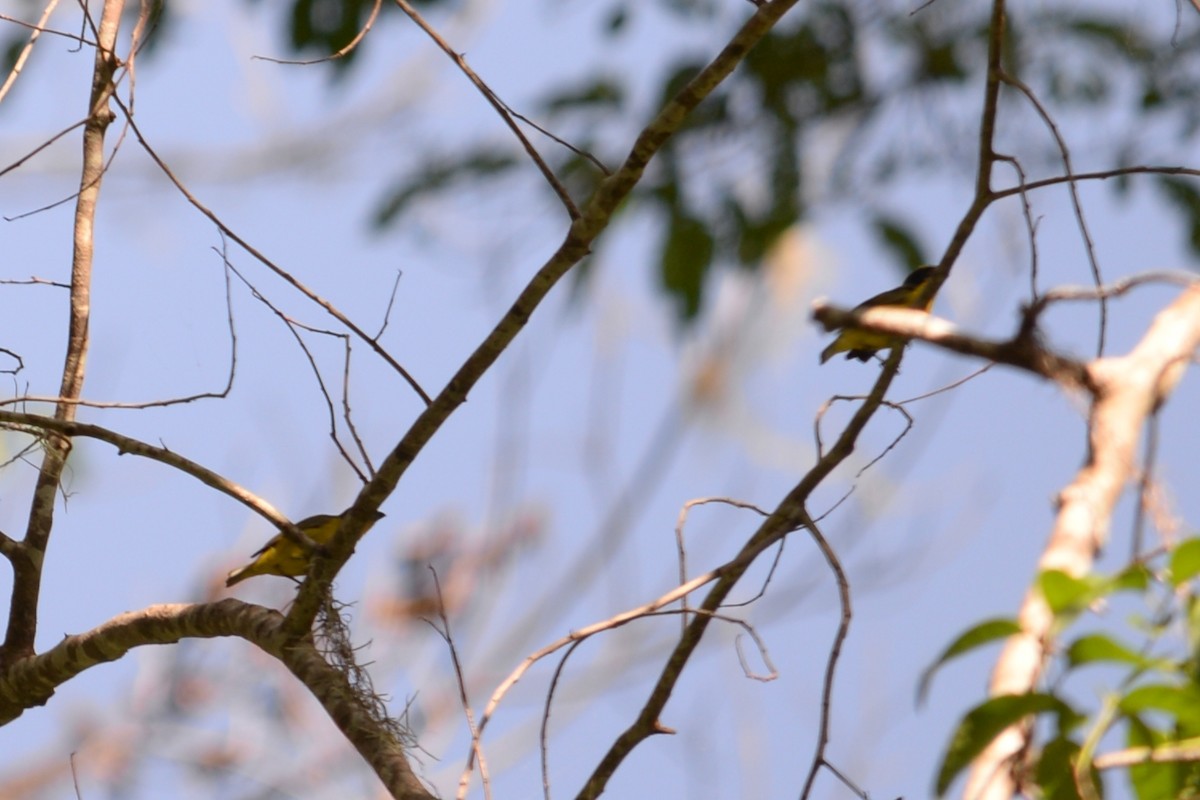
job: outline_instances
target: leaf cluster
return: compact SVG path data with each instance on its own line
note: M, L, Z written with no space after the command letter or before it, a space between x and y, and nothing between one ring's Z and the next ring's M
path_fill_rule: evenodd
M944 796L960 773L1007 727L1018 724L1032 726L1037 744L1017 767L1024 789L1053 800L1090 800L1105 796L1104 771L1124 766L1133 795L1140 800L1200 797L1200 604L1197 597L1197 578L1200 574L1200 537L1185 540L1167 556L1134 565L1117 574L1075 577L1054 569L1040 574L1037 585L1053 614L1062 646L1056 650L1052 671L1055 676L1044 691L993 697L971 708L961 720L944 752L936 780L937 796ZM923 700L935 672L946 663L986 645L1021 633L1017 620L993 619L980 622L957 637L924 674L917 696ZM1100 667L1107 687L1094 702L1080 702L1083 669ZM1108 619L1108 610L1122 604L1117 595L1130 597L1138 607L1122 621Z

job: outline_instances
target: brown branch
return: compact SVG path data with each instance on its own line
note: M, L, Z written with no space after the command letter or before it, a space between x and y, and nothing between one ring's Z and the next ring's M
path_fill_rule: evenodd
M991 185L992 169L998 157L994 149L995 129L1001 82L1003 74L1002 64L1006 17L1005 0L994 0L989 26L987 69L983 103L982 107L978 149L978 170L976 179L975 196L977 204L981 199L992 197Z
M210 638L218 636L241 635L249 638L251 633L263 630L279 612L227 598L217 603L200 605L182 604L155 605L139 611L121 614L85 633L66 636L53 647L38 655L21 658L0 672L0 725L7 724L21 715L25 709L44 705L58 687L91 667L119 660L135 647L156 644L171 644L186 638Z
M997 159L1010 164L1018 176L1018 190L1021 202L1022 216L1025 223L1030 250L1030 266L1029 270L1030 292L1031 299L1035 300L1038 296L1037 283L1039 268L1039 253L1037 245L1037 223L1034 218L1031 203L1029 197L1029 189L1025 171L1018 158L1008 155L997 155ZM993 193L993 199L997 195Z
M106 0L98 30L88 116L82 139L82 168L74 221L72 271L67 346L62 372L59 395L66 398L78 398L82 390L89 341L90 293L94 247L94 222L104 164L105 133L114 116L108 104L115 87L113 78L118 62L115 45L123 4L120 0ZM46 439L43 458L32 499L29 518L20 556L12 559L13 577L12 599L4 642L0 647L0 667L33 653L36 634L43 558L51 533L55 503L62 475L71 446L69 439L53 436ZM65 422L74 419L75 406L68 403L57 403L54 418Z
M803 524L825 559L834 575L838 590L840 619L827 659L821 694L821 710L818 728L817 742L810 769L800 796L803 800L810 796L821 766L830 766L825 757L830 735L833 683L842 648L849 631L852 614L850 588L847 576L835 552L806 510L802 510ZM840 777L840 772L833 770Z
M436 800L436 796L426 789L410 765L404 742L394 731L388 720L379 720L374 712L375 703L363 698L343 673L331 666L311 642L288 642L281 632L283 620L273 616L265 638L256 631L254 637L246 636L247 640L280 659L292 674L309 689L344 736L370 766L395 800Z
M653 614L717 579L717 572L708 572L674 588L657 599L604 620L576 630L528 655L494 690L480 717L476 739L480 738L504 698L508 693L536 663L563 648L572 648L580 642L598 633L620 627L633 621ZM465 798L473 766L476 741L473 741L460 781L458 798Z
M1003 341L987 340L963 333L953 324L920 310L891 307L880 307L859 311L837 308L819 301L814 303L813 318L830 330L850 326L890 334L908 339L920 339L951 351L1023 369L1053 380L1068 388L1083 386L1090 380L1085 365L1071 358L1060 355L1042 346L1028 328L1023 328L1012 339Z
M1099 755L1091 763L1098 770L1125 768L1148 764L1183 763L1193 763L1200 762L1200 737L1193 737L1174 743L1158 745L1153 747L1146 746L1134 747Z
M1179 167L1142 165L1070 175L1057 176L1029 182L1023 186L1013 187L994 191L991 196L995 199L1002 199L1027 191L1074 182L1075 183L1092 180L1107 180L1111 178L1145 174L1162 175L1179 175L1200 177L1200 169Z
M342 340L345 352L343 371L342 403L348 427L369 472L374 475L374 469L364 444L358 436L351 417L348 397L349 385L349 361L351 349L351 337L347 334L319 328L299 322L286 314L255 287L239 270L226 260L226 268L238 277L256 299L269 309L272 314L285 325L308 362L324 401L329 420L329 435L343 460L364 484L369 480L369 476L355 461L339 437L335 404L315 356L302 336L300 330Z
M292 527L286 518L269 503L243 487L223 476L164 447L157 447L100 426L24 413L0 411L0 426L48 439L76 437L93 438L115 446L121 455L130 454L158 461L176 469L223 493L244 504L277 526L286 529ZM48 437L46 433L58 435Z
M8 399L0 400L0 408L12 405L22 406L32 403L60 403L92 408L133 410L165 407L193 402L204 399L220 399L228 397L235 381L237 362L237 347L238 343L232 303L231 287L227 270L225 277L226 318L230 344L230 353L229 370L224 388L219 391L202 392L190 395L147 401L101 401L55 396L19 395ZM34 278L29 282L41 284L60 285ZM0 352L8 352L1 347Z
M690 500L684 503L679 512L674 530L676 542L678 565L678 582L681 586L687 582L687 564L686 547L684 537L684 530L687 520L692 508L713 503L719 503L746 510L751 510L763 517L769 516L769 513L755 505L747 502L725 497L704 497ZM687 595L681 597L681 609L685 612L689 610ZM681 619L681 633L686 631L687 618L685 614Z
M1039 115L1050 132L1059 150L1065 171L1073 209L1084 244L1094 284L1098 287L1103 284L1103 278L1095 251L1095 247L1083 210L1077 182L1073 175L1073 168L1069 149L1057 125L1047 110L1030 87L1015 77L1004 73L1002 80L1023 94ZM1107 331L1107 299L1101 296L1099 304L1099 326L1096 356L1100 357L1104 353Z
M492 800L491 784L486 760L483 753L478 730L475 722L462 664L455 645L450 623L446 610L442 588L438 574L433 565L429 563L428 567L433 580L437 601L437 611L442 624L441 630L429 623L445 642L449 651L459 693L459 698L474 748L473 752L478 761L485 800ZM460 780L460 791L464 791L467 784L467 780Z
M0 13L0 21L9 22L38 33L45 33L66 38L85 46L94 46L95 42L84 38L78 35L45 27L42 25L30 23L16 18L6 14Z
M410 766L402 739L394 734L391 722L376 718L374 698L364 698L343 672L330 665L312 642L288 643L281 632L283 617L277 611L229 598L215 603L158 605L122 614L85 633L68 636L41 655L22 658L0 673L0 725L16 719L28 708L44 705L58 686L96 665L118 661L135 647L176 643L186 638L240 637L281 661L317 699L338 728L380 778L392 797L404 800L431 800L435 797L424 788Z
M989 29L987 71L981 115L978 150L978 169L973 200L956 227L939 263L939 275L924 289L930 297L938 291L985 211L996 198L991 188L993 167L998 159L994 144L996 120L998 111L1006 14L1004 0L994 0Z

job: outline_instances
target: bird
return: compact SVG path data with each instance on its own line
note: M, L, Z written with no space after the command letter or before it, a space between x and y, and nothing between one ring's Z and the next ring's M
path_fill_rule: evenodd
M310 555L300 545L289 539L281 532L270 539L263 547L253 554L251 563L230 572L226 580L226 587L231 587L245 579L259 575L274 575L292 577L304 575L307 571L311 560ZM331 541L341 522L350 513L348 509L337 515L320 514L308 517L296 523L296 527L317 545L324 545ZM385 516L382 512L372 511L367 530Z
M923 266L911 272L901 286L875 295L854 308L856 312L880 306L894 306L930 311L934 297L932 293L922 300L922 291L936 274L936 266ZM823 364L839 352L846 352L846 360L853 358L866 362L880 349L889 348L903 343L904 339L892 335L851 327L841 329L835 340L822 351L819 362Z

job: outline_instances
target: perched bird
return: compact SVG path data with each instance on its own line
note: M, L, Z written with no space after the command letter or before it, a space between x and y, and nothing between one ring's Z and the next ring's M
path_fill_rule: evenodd
M850 327L841 330L833 342L822 351L820 358L822 364L838 353L846 352L846 359L854 358L866 363L878 350L902 344L904 340L887 334ZM934 266L923 266L911 272L901 286L884 292L872 297L855 307L856 312L879 306L895 306L921 309L927 311L932 307L933 294L921 301L921 292L937 272Z
M230 571L225 586L230 587L248 578L260 575L275 575L293 577L304 575L307 571L310 563L310 556L303 548L280 533L269 540L261 549L254 553L252 562L246 566ZM348 509L337 515L317 515L306 518L295 524L314 543L321 545L330 543L344 517L349 513ZM381 512L374 511L368 529L385 515Z

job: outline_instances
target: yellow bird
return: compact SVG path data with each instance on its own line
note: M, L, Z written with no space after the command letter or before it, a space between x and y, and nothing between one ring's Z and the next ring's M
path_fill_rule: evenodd
M297 544L280 533L269 540L261 549L254 553L252 562L246 566L230 571L225 586L230 587L248 578L260 575L273 575L294 577L306 574L310 563L310 555ZM331 541L343 518L349 513L349 509L338 515L317 515L306 518L296 523L297 527L316 544L323 545ZM368 529L384 516L382 512L374 511Z
M822 351L820 358L822 364L838 353L845 352L847 360L853 358L866 362L879 350L896 346L905 342L901 337L850 327L841 330L835 340ZM921 309L928 312L933 303L933 294L921 303L921 292L937 272L934 266L923 266L910 273L902 285L874 296L855 307L855 311L882 306L894 306Z

